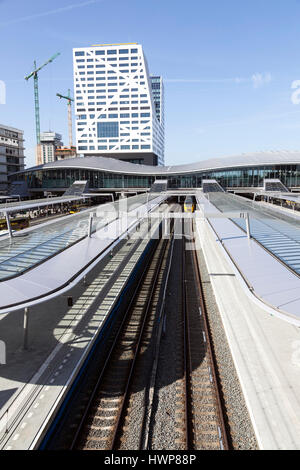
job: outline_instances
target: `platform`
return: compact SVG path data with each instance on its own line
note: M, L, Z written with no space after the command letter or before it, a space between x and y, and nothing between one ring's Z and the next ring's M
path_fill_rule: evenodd
M29 234L27 238L15 238L12 243L2 242L8 249L8 254L0 257L0 278L5 279L4 276L20 274L23 274L0 283L0 314L17 308L21 305L50 294L65 286L69 283L91 263L116 239L133 224L137 221L141 214L146 210L150 211L164 200L165 196L155 196L147 203L139 196L131 198L126 219L120 224L119 219L112 220L109 225L110 234L106 225L108 218L100 216L102 211L116 210L116 204L109 203L98 207L99 217L94 219L94 229L98 231L88 238L87 233L90 209L87 214L79 214L71 220L53 222L43 226L36 227L30 232L22 231ZM1 265L5 265L6 270L1 270ZM70 246L73 241L78 241L74 245ZM29 244L33 238L33 245ZM20 267L20 272L16 270ZM22 269L27 271L22 273Z
M103 258L98 259L92 274L88 274L84 282L77 284L73 305L68 308L66 295L56 295L42 305L30 307L29 326L29 345L25 350L23 343L22 310L16 310L3 314L0 318L1 332L0 339L7 343L7 365L1 365L0 390L0 449L32 449L38 447L43 435L50 425L55 414L70 389L77 374L95 342L99 340L105 319L116 303L120 294L149 242L147 235L149 229L147 217L139 220L136 209L128 219L128 226L124 234L129 230L134 218L139 224L140 235L136 237L124 237L112 253L108 251L103 253ZM86 250L78 244L68 250L68 263L63 272L70 276L70 270L77 270L83 260L86 264L88 254L94 250L103 250L104 236L99 237L97 231L92 238L86 240ZM160 204L165 197L158 196L148 203L146 209L153 211L165 210ZM99 232L106 230L106 244L112 243L107 229L103 228ZM56 279L51 277L53 283L62 282L62 278ZM52 269L48 260L44 265L47 269ZM79 249L75 254L71 251L75 246ZM159 222L156 218L154 225L158 226ZM26 296L26 290L21 295Z
M273 309L273 314L300 327L300 277L291 271L268 252L253 239L248 239L246 233L239 227L227 218L214 218L213 214L220 214L219 210L206 199L200 192L197 196L198 202L204 213L212 216L207 218L209 223L214 232L217 242L225 249L229 257L240 274L250 295L254 296L265 304L266 307Z

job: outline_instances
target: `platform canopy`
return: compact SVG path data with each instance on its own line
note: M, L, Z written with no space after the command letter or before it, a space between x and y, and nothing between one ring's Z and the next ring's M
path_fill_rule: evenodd
M26 210L43 207L64 203L71 202L88 199L92 196L89 195L82 196L63 196L59 197L43 198L32 200L18 202L6 203L0 204L0 214L4 215L19 212Z

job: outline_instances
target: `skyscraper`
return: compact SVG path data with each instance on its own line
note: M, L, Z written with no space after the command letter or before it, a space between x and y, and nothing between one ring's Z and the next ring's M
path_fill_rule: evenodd
M130 162L154 165L164 165L164 134L163 111L163 88L161 76L150 78L146 59L141 45L134 43L129 44L98 45L73 49L76 128L76 144L78 152L86 156L97 155L116 158ZM158 82L159 86L159 97L155 88ZM159 78L159 82L154 81Z

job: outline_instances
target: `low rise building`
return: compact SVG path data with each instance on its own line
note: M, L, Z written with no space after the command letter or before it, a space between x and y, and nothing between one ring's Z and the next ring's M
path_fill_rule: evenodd
M42 132L40 135L40 143L37 147L37 153L36 164L39 165L56 161L58 159L55 157L56 149L63 146L62 137L60 134L54 132L48 131L50 132Z
M55 151L55 160L62 160L70 158L74 158L78 156L76 152L76 147L74 146L70 147L64 146L60 147L57 147Z
M0 192L5 193L8 188L8 174L24 170L25 167L24 162L24 132L21 130L15 128L0 124Z

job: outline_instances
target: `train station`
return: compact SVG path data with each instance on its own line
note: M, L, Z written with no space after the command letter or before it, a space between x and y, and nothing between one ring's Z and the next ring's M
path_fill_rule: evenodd
M105 2L101 0L68 0L0 2L2 40L0 90L0 450L10 458L20 450L34 457L56 451L77 451L67 456L95 454L100 465L203 464L203 457L233 457L266 450L300 450L300 156L299 133L300 78L298 65L300 1L288 9L284 2L272 2L272 9L260 0L200 2L192 0L186 5L173 0L161 2Z
M3 198L0 207L3 228L0 240L0 313L1 317L0 438L1 449L141 449L158 448L160 439L164 439L164 449L230 449L234 448L295 449L299 447L300 414L297 391L299 386L300 280L300 153L267 153L263 155L239 156L174 167L154 167L117 161L103 157L90 157L52 163L20 171L10 176L11 194ZM165 419L173 420L174 435L161 437L161 426Z

